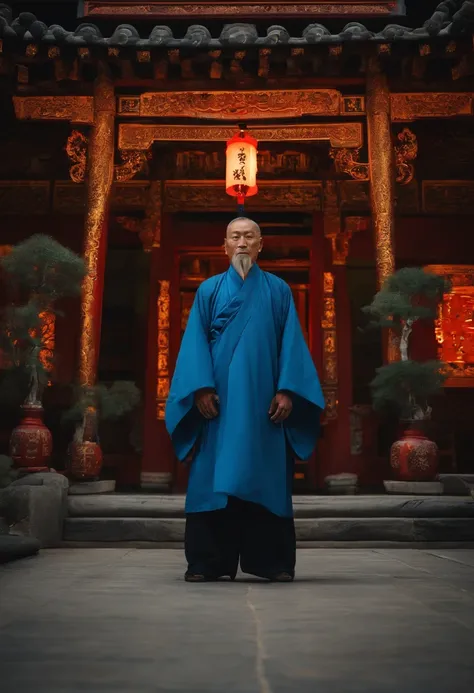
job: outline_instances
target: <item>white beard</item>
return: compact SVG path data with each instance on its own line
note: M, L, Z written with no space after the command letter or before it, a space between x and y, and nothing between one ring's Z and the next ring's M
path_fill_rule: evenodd
M245 279L253 265L252 259L249 255L243 254L235 254L232 259L232 264L234 268L243 279Z

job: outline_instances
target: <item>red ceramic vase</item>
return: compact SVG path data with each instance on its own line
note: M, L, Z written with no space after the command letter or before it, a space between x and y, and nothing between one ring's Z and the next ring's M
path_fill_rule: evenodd
M397 476L400 480L411 481L425 481L435 479L438 469L438 449L437 445L426 437L422 431L410 427L403 435L401 439L392 444L390 459L391 466Z
M102 465L102 454L100 446L97 442L88 441L78 442L71 442L69 450L69 467L68 471L70 476L75 479L84 481L87 480L93 481L99 477Z
M52 451L52 436L50 431L45 425L43 421L44 410L40 405L36 406L32 405L23 405L22 408L23 417L20 423L12 432L10 440L10 455L15 465L23 471L43 471L48 469L47 463L51 457Z

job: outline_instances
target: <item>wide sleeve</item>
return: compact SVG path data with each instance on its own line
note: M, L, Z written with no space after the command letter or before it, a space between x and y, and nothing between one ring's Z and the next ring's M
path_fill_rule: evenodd
M194 404L194 395L199 389L215 387L212 362L208 338L210 319L210 301L202 285L198 290L190 313L186 329L184 333L166 406L165 419L166 427L171 437L175 451L179 459L184 459L192 448L198 438L203 420Z
M279 370L278 391L286 391L291 394L293 402L293 411L285 423L285 428L288 441L297 457L304 460L310 457L316 445L320 429L320 415L325 406L324 399L318 375L303 334L291 292L288 286L288 293L285 297L286 306L279 360Z

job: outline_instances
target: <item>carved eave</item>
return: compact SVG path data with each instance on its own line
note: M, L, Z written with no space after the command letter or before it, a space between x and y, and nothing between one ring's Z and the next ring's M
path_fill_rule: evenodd
M270 83L277 85L284 78L287 85L310 86L312 80L329 77L348 79L354 85L363 83L367 59L377 52L377 45L369 42L303 44L299 43L271 46L256 44L248 45L242 50L235 46L198 47L188 46L141 48L134 46L49 46L31 43L21 47L16 40L14 46L4 42L3 52L0 56L0 74L14 75L22 90L32 87L44 90L46 85L76 84L90 84L95 78L99 61L107 64L116 83L120 85L135 84L148 88L157 82L196 84L212 84L221 81L240 85ZM430 54L420 58L419 47L414 42L393 44L389 53L380 54L381 65L392 75L392 81L404 84L408 81L436 85L454 80L454 84L474 74L474 60L472 38L457 42L457 52L446 52L447 42L441 39L432 40ZM420 60L424 63L421 71Z
M49 27L30 13L22 13L15 19L9 7L0 7L0 71L17 70L19 82L23 85L65 80L88 81L94 77L93 65L98 59L109 62L114 78L123 80L194 79L296 78L343 75L360 78L364 68L364 58L377 52L382 61L405 78L429 79L432 65L442 79L446 74L457 80L474 74L473 47L473 26L470 0L453 0L418 28L391 23L375 30L371 21L340 23L337 33L310 17L307 26L291 32L283 26L274 25L262 30L250 23L228 23L213 35L205 25L191 24L181 38L174 37L172 28L164 23L151 27L145 24L138 29L130 24L120 24L107 36L96 25L87 23L70 30L55 24ZM194 17L201 5L193 3L184 18ZM303 18L308 4L296 1ZM375 6L377 0L368 0L366 6ZM163 11L173 6L162 2ZM151 17L150 8L146 5L147 16ZM223 10L221 17L232 16Z
M187 0L180 2L170 2L166 0L149 0L145 5L128 0L84 0L81 8L83 17L103 19L125 19L150 18L164 20L190 18L188 17L215 19L215 18L240 21L244 20L267 19L282 17L289 18L314 18L315 21L324 18L350 17L351 19L373 17L379 18L405 14L404 4L402 0L367 0L363 3L359 0L296 0L292 2L249 0L242 2L225 2L221 0L204 0L200 2L191 2Z

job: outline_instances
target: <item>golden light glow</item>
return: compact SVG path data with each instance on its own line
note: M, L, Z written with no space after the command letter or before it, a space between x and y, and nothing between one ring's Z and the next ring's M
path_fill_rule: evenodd
M254 195L258 192L257 181L257 141L242 130L227 142L226 159L226 190L227 194L237 198L239 204L243 204L245 197L249 197Z

